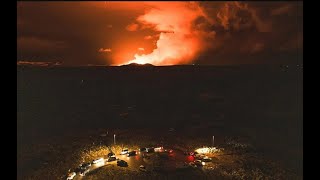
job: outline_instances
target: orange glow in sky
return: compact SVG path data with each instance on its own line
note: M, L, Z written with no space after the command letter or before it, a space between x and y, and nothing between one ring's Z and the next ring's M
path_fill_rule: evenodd
M121 65L133 63L159 65L193 64L214 65L241 64L279 64L296 63L298 56L298 61L302 64L303 46L303 2L299 1L286 2L216 1L197 1L193 2L181 1L105 1L53 2L30 2L18 1L17 6L17 64L26 63L40 65L34 62L48 62L53 63L58 62L65 66L104 65ZM64 27L62 31L56 27Z
M147 3L153 7L150 9L146 10L145 14L141 15L136 19L139 24L140 29L139 29L137 24L130 25L129 32L134 30L138 31L142 29L151 29L158 33L158 39L156 42L156 48L150 53L136 53L133 59L123 62L116 63L116 65L120 65L133 63L144 64L149 63L155 65L163 65L190 64L203 48L203 45L201 41L201 33L193 29L192 24L195 19L203 15L201 10L197 3L183 2L152 2ZM145 41L151 38L144 38L140 41Z

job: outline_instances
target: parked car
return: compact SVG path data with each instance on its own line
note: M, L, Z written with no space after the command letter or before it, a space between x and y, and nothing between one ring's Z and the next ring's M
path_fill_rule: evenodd
M140 165L139 170L144 171L146 171L146 167L142 165Z
M157 152L163 152L164 150L165 149L161 146L159 147L154 148L154 151Z
M128 152L127 154L128 158L130 156L135 156L136 155L136 151L130 151L132 152Z
M140 152L145 152L146 150L146 148L140 148Z
M120 154L123 155L127 154L129 152L128 149L125 149L121 151Z
M155 152L154 148L146 148L146 152L149 153Z
M211 162L212 160L212 159L208 157L204 157L202 160L202 162Z
M89 161L88 163L79 164L81 165L79 166L81 170L87 169L92 165Z
M90 170L88 169L84 169L86 170L81 170L80 173L81 176L85 176Z
M109 157L111 157L115 156L115 154L111 152L110 153L109 152L107 156Z
M118 162L117 160L117 166L123 167L127 167L128 165L128 163L127 162L123 160L119 160Z
M93 159L92 164L94 164L100 163L104 162L104 158L99 158L94 160Z
M107 159L107 162L116 161L116 157L114 156L110 157Z
M76 173L74 172L72 172L68 174L67 180L72 180L76 175Z

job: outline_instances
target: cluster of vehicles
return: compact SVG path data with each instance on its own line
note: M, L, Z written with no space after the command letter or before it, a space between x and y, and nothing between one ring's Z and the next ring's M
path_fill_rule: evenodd
M78 166L73 172L68 173L67 178L67 180L72 180L78 173L81 176L85 176L89 171L90 173L90 167L95 164L102 164L106 162L104 161L109 162L116 161L120 159L117 159L114 153L111 152L107 154L107 158L106 159L102 157L95 159L91 162L83 163ZM125 160L123 163L121 159L119 164L119 161L116 163L119 165L121 165L126 164Z
M106 162L118 161L117 162L117 166L124 167L128 167L128 163L126 161L118 159L113 152L111 152L107 154L107 158L106 159L101 157L93 160L92 162L83 163L78 166L73 172L68 173L67 178L67 180L72 180L78 174L81 176L85 176L89 171L90 173L90 167L95 164L102 164ZM138 153L135 151L128 151L128 149L125 149L119 154L123 155L130 156L134 156Z
M202 167L204 166L206 162L211 162L211 160L209 160L211 158L206 159L208 160L201 160L198 159L194 161L190 162L189 163L185 162L182 168L187 168L191 167L193 168Z
M207 161L208 162L212 162L212 158L208 158L210 157L203 155L205 154L200 154L196 152L184 152L185 155L195 157L193 158L197 160L193 160L195 161L189 163L188 165L192 167L201 167L205 165Z
M90 171L89 168L91 167L92 163L88 162L89 163L84 163L79 165L79 167L78 167L73 171L75 172L72 172L68 173L67 180L71 180L75 177L78 172L80 176L84 176Z
M128 167L128 163L127 162L116 157L114 153L110 152L111 153L108 153L106 158L101 157L93 160L93 161L85 163L80 164L73 172L68 173L67 178L67 180L75 179L73 178L78 174L81 176L85 176L89 171L90 173L90 167L93 165L103 166L105 162L108 162L117 161L117 166L124 167ZM130 151L127 149L123 149L120 153L120 155L124 155L128 157L132 156L136 156L138 151L140 152L142 157L145 158L150 157L145 154L148 153L158 152L161 154L169 154L173 153L173 149L165 149L161 146L162 147L155 147L157 148L151 147L150 148L146 147L141 148L138 150L134 150ZM187 167L202 167L206 162L210 162L213 160L202 154L200 154L196 152L184 152L184 154L188 156L192 156L195 160L189 163L185 162L184 166ZM141 165L139 167L140 172L141 171L147 171L145 166Z
M158 152L165 152L169 151L167 152L171 153L174 151L170 149L171 150L165 150L162 146L160 147L155 147L157 148L151 147L144 147L139 149L138 151L143 152L149 153ZM137 151L130 151L127 149L123 149L120 153L121 155L125 155L129 157L130 156L135 156L137 153Z

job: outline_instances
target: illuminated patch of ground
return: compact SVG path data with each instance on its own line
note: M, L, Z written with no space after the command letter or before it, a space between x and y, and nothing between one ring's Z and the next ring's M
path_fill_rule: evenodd
M200 179L280 179L303 179L293 172L280 166L277 162L271 161L265 158L255 150L254 146L247 142L242 141L238 139L231 139L226 138L225 144L220 144L220 151L207 154L207 156L212 158L211 168L187 168L169 172L163 171L153 171L141 172L138 168L128 167L118 167L115 162L108 164L93 171L86 175L86 179ZM83 162L89 162L97 158L106 156L112 150L117 156L124 147L130 150L136 150L141 147L150 146L155 146L160 140L152 136L147 136L143 133L122 130L117 132L118 136L118 145L113 145L112 137L100 137L98 133L88 135L73 139L65 139L65 143L51 141L51 144L45 143L34 145L30 145L24 148L24 152L20 159L21 162L39 159L40 165L32 170L24 179L64 179L69 169L72 170L77 167ZM208 144L199 138L191 138L180 136L170 136L168 144L172 141L176 143L171 147L182 150L194 150ZM150 166L154 166L158 160L154 156L150 158ZM162 141L166 145L166 138ZM109 142L103 140L109 138ZM161 167L164 163L159 163Z

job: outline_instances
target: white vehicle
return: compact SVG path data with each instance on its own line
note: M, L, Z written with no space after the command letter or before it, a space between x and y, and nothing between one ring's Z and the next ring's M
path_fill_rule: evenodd
M139 168L141 171L146 171L146 167L142 165L140 165Z
M72 180L76 175L76 173L74 172L72 172L68 174L67 180Z
M128 149L125 149L121 151L120 154L123 155L127 154L129 152Z
M105 160L103 158L99 158L92 161L93 164L101 163Z
M153 151L158 152L163 152L164 151L163 147L158 147L153 149L155 150Z

